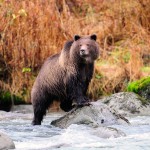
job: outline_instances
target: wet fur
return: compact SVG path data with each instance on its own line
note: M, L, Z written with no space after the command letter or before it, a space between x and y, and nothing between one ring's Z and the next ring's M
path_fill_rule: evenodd
M37 77L32 89L31 94L31 98L34 111L34 114L33 125L40 125L44 115L46 115L46 111L52 103L54 100L58 100L61 102L60 107L65 111L70 111L72 108L72 102L75 100L79 105L88 101L88 98L86 97L86 93L93 74L94 66L94 61L91 63L83 63L81 59L77 53L78 51L77 40L76 43L74 41L70 41L65 43L63 50L58 54L52 56L47 59L43 65ZM97 56L98 58L99 53L97 51L97 54L92 54Z

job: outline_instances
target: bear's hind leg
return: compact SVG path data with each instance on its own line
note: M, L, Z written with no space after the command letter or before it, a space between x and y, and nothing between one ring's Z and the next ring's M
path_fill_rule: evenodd
M41 123L43 119L44 115L46 115L46 108L44 107L39 106L41 105L37 105L33 107L34 109L34 117L32 123L34 125L41 125Z

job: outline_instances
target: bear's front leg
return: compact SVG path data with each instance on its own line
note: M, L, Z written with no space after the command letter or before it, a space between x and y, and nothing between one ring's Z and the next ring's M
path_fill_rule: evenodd
M89 106L90 104L90 99L88 97L84 96L81 96L76 98L77 104L77 105L82 107L83 106Z
M68 99L67 97L68 100L73 100L71 101L75 100L78 106L82 106L89 105L90 103L90 99L86 96L86 92L88 87L87 88L87 83L84 81L79 80L79 78L73 76L73 77L70 78L67 82L66 91L67 95Z
M91 104L90 103L90 99L86 96L87 88L88 88L86 84L86 82L82 81L78 81L77 84L76 88L73 93L75 98L74 98L76 101L78 106L83 106Z
M76 101L77 105L80 106L85 106L90 105L90 100L85 94L84 90L81 85L81 83L78 87L77 85L76 87L73 91L69 91L70 94L71 92L71 99Z
M66 100L62 100L60 104L60 108L66 112L68 112L74 108L74 106L72 104L72 100L68 99Z

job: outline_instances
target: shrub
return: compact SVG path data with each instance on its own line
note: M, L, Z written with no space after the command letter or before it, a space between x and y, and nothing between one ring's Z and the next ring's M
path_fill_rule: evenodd
M11 107L13 104L16 105L22 104L26 104L24 100L20 98L20 97L13 94L13 95L8 91L4 91L6 92L1 92L0 95L0 110L10 111Z

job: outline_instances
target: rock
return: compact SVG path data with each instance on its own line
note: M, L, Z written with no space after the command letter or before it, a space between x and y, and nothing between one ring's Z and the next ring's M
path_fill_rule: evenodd
M15 146L12 140L9 136L5 134L0 132L0 150L14 149L15 149Z
M89 125L95 127L106 126L114 124L126 123L127 119L126 119L122 117L122 119L119 115L113 114L112 114L108 106L100 102L92 102L91 105L78 108L77 107L75 108L64 116L58 119L51 122L51 124L57 127L64 128L66 128L72 124L84 124Z
M145 98L149 103L150 101L150 83L148 84L143 88L138 91L138 93L141 97Z
M126 136L126 134L120 130L110 127L106 127L102 126L104 127L99 127L92 130L91 133L92 134L97 136L101 138L109 138L113 137L116 138L124 136Z
M31 105L14 105L11 110L13 112L22 113L26 114L29 113L33 113L33 106Z
M127 119L118 114L113 114L110 110L108 106L98 101L99 102L92 102L91 105L82 107L77 107L62 117L58 119L51 122L51 124L57 127L62 128L66 128L73 124L83 124L89 127L89 128L93 128L91 130L91 134L95 135L99 137L104 138L116 137L125 136L125 135L126 134L119 130L114 128L108 127L106 126L117 124L125 124L129 123Z
M114 128L110 128L111 125L122 124L129 124L129 121L123 116L138 115L150 115L150 105L146 103L141 98L141 97L131 92L120 92L122 93L117 93L110 96L102 99L96 102L92 102L91 105L82 107L77 107L62 117L58 119L51 122L51 124L57 127L63 128L67 128L68 127L72 124L83 124L93 128L93 134L95 134L100 137L104 138L115 137L124 136L125 134L121 131Z
M112 112L125 116L138 115L150 115L150 105L145 103L145 102L141 97L134 93L130 92L120 92L122 93L117 93L110 96L102 99L103 100L98 100L103 103L108 105Z

